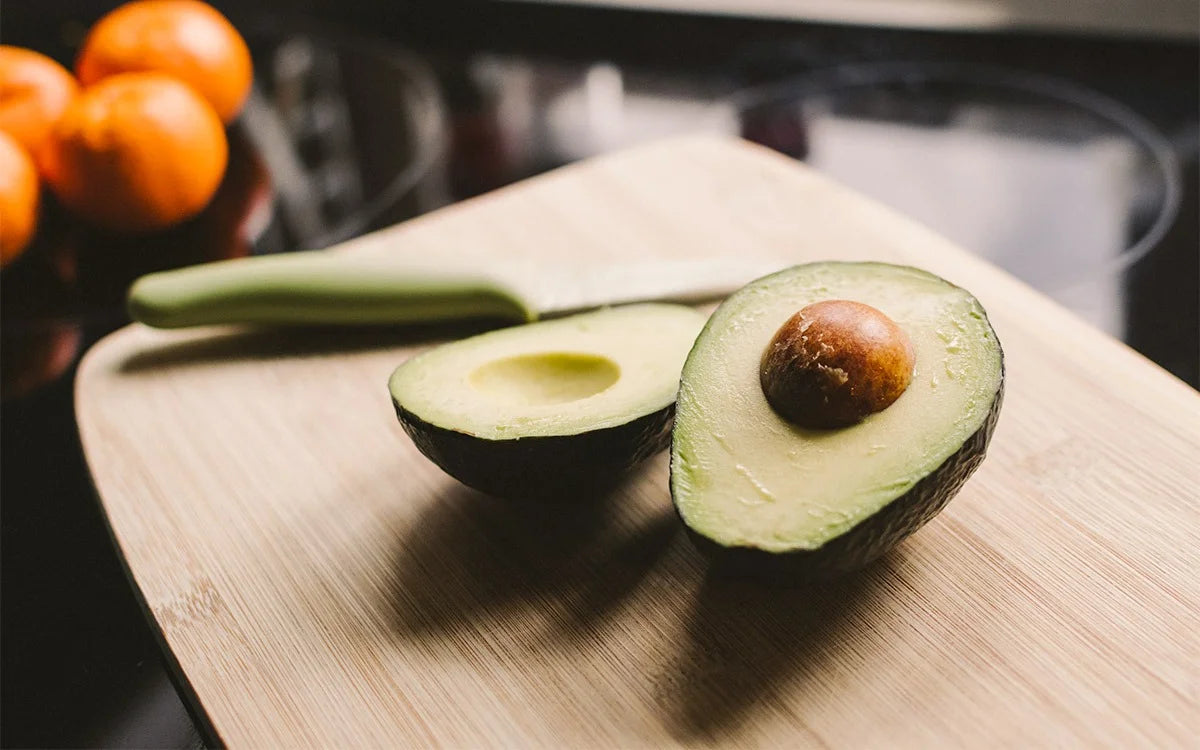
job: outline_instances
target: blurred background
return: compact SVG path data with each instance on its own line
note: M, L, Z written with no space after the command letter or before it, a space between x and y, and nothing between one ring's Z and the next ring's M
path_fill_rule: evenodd
M1200 387L1200 251L1197 178L1200 7L1192 0L594 0L575 2L337 0L274 2L214 2L247 39L253 57L255 84L243 112L228 130L230 156L221 186L203 213L168 230L132 237L94 229L48 199L34 243L0 275L2 588L0 745L11 746L187 747L204 743L205 724L161 653L108 537L77 444L72 403L73 372L82 351L127 320L121 303L129 282L145 272L224 258L318 248L594 154L681 132L739 135L784 152L915 217L1047 294L1196 387ZM4 4L0 42L37 49L70 67L88 27L118 3L46 1Z

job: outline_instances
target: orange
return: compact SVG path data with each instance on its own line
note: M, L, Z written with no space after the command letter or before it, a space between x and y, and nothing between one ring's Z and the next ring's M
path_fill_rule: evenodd
M219 187L228 159L228 146L223 126L210 105L187 85L162 73L129 73L112 76L85 90L68 108L55 129L47 151L46 180L64 205L100 226L119 231L136 232L156 230L191 217L204 208Z
M0 266L6 266L23 252L33 235L36 228L39 198L39 187L37 173L32 159L16 140L0 130Z
M39 165L41 161L41 150L50 131L72 99L78 94L78 86L70 73L51 58L29 49L0 44L0 130L5 131L25 147Z
M120 6L99 20L89 31L76 62L76 75L85 87L113 74L135 71L157 71L170 74L191 85L212 104L224 123L231 122L239 112L250 89L252 78L252 62L246 42L227 19L209 5L195 0L139 0Z

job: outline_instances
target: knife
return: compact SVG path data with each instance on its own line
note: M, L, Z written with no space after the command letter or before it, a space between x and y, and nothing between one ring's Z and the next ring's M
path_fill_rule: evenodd
M133 319L153 327L174 328L214 324L312 325L359 325L421 323L473 319L497 319L520 323L604 306L649 301L698 303L720 299L756 278L778 269L781 264L729 259L566 263L499 259L494 255L464 255L433 260L406 253L384 253L373 247L371 252L320 250L221 261L146 275L135 281L128 294L128 308Z

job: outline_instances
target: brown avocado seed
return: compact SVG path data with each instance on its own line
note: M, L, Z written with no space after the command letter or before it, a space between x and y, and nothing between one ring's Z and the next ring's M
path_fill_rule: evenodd
M848 426L888 407L905 391L912 379L915 355L907 334L891 319L874 307L849 300L826 300L806 306L787 320L778 330L764 352L760 365L760 384L769 404L781 417L799 426L811 428L831 428Z

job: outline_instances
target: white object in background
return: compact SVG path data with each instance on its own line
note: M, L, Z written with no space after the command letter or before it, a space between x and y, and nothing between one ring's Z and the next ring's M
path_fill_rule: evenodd
M738 135L740 131L738 114L732 104L722 103L715 104L709 99L695 99L678 96L662 96L644 92L631 93L626 90L622 71L611 63L599 63L589 67L580 85L570 89L548 104L546 118L546 130L553 151L565 160L573 161L674 135L691 134Z
M1130 196L1135 184L1136 153L1132 144L1112 138L1099 138L1077 144L1043 141L979 130L937 129L816 114L808 120L811 147L808 162L817 169L927 225L963 247L973 251L1053 297L1101 329L1119 338L1125 329L1120 274L1104 271L1126 247Z

